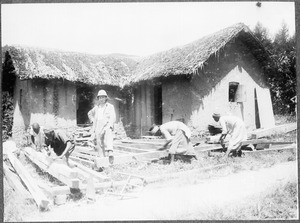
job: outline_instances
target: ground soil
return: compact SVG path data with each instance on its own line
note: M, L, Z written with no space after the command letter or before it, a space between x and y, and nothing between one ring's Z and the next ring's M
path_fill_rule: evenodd
M157 163L146 165L142 163L138 163L127 166L127 171L145 175L167 173L182 171L214 165L225 164L222 168L206 171L201 171L166 179L146 185L142 190L136 189L133 194L136 197L125 197L121 200L119 196L106 195L102 193L96 195L96 202L90 202L84 197L78 201L70 200L65 204L60 206L51 206L50 211L44 212L33 212L23 217L23 221L77 221L118 220L170 220L215 219L208 213L214 213L214 210L224 210L228 211L246 204L259 204L262 195L289 182L297 183L297 162L295 150L286 150L284 151L279 151L255 153L248 153L242 158L238 157L227 160L220 159L219 154L209 157L205 154L190 163L183 162L179 160L171 165L165 165L161 163ZM120 169L125 169L121 166L114 169L106 170L107 173ZM234 212L231 216L235 216Z

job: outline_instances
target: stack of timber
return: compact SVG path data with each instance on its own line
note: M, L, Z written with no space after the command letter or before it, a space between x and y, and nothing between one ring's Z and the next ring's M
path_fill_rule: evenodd
M14 151L18 151L16 145L10 144L10 148L4 148L5 155L3 156L4 160L3 164L5 177L10 184L13 185L14 190L16 190L20 193L25 193L28 197L30 193L30 195L37 205L40 210L47 210L49 206L50 202L49 200L43 192L38 186L37 180L33 178L20 161L15 154Z

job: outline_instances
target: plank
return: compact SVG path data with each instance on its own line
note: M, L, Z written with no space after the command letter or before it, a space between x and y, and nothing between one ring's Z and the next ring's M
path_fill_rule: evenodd
M48 206L50 202L37 185L37 184L36 180L32 177L26 169L16 157L13 153L8 152L7 155L12 165L19 175L31 194L36 203L40 209L48 209Z
M63 183L67 185L72 188L78 188L79 184L79 180L75 178L79 177L78 176L78 172L70 168L65 164L62 164L61 161L52 161L51 158L46 157L45 155L41 153L36 151L29 147L25 147L24 150L25 155L34 163L40 167L43 171L47 172L51 175L59 180Z
M259 150L251 151L242 151L246 153L250 153L265 152L274 151L283 150L294 149L298 148L296 146L296 144L292 144L287 146L281 147L272 147L268 149Z
M270 128L258 129L252 132L251 135L252 138L260 138L276 134L280 134L287 133L293 131L297 129L297 123L290 123L288 124L280 125Z
M17 174L11 171L5 162L3 162L3 166L4 174L5 178L10 186L14 189L14 191L18 192L20 195L24 196L25 199L29 199L33 197L31 195L28 191L23 185L21 182L21 180Z
M153 158L159 158L168 156L168 152L164 150L165 151L154 151L136 154L132 154L120 156L115 156L114 159L114 165L117 164L123 164L132 162L137 160L142 161L146 159ZM95 161L96 165L98 168L102 167L106 167L111 166L111 165L108 160L108 157L103 157L105 158L96 158Z

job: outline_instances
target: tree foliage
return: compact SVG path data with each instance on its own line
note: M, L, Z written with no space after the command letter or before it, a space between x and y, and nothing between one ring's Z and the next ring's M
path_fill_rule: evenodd
M266 49L271 53L272 63L270 63L264 67L268 74L268 81L271 86L271 93L273 106L275 114L290 114L294 113L295 109L295 101L291 100L296 94L296 61L295 38L294 34L291 38L289 35L289 31L287 25L283 22L281 27L275 35L274 40L269 37L268 31L261 23L257 23L253 31L254 35L258 38Z
M11 136L12 132L13 118L13 94L15 82L16 81L15 70L12 60L8 52L6 52L5 55L5 59L2 65L2 118L2 139L3 141L7 139Z
M5 91L6 92L2 92L2 112L2 140L4 141L8 139L12 134L13 115L13 110L14 112L13 105L13 98L11 94L9 92Z

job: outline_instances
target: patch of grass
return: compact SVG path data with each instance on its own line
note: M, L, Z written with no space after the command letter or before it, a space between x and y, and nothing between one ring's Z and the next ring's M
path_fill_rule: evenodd
M296 115L274 115L275 120L275 124L278 125L290 123L297 122L297 118Z
M255 199L253 198L246 200L241 204L237 205L230 205L223 207L211 207L207 210L199 210L198 214L192 213L187 214L180 216L178 216L178 220L182 219L213 220L269 220L273 219L282 220L291 220L297 218L297 182L287 182L286 184L279 186Z

